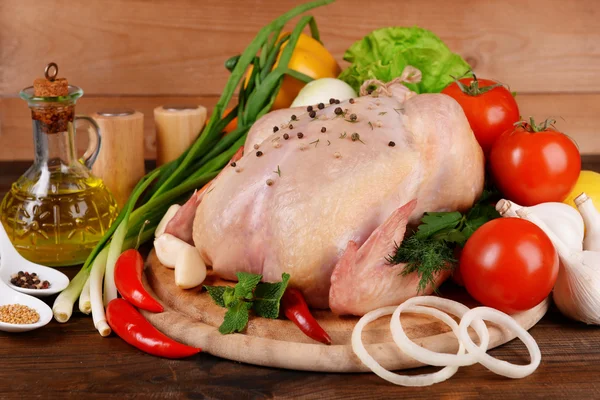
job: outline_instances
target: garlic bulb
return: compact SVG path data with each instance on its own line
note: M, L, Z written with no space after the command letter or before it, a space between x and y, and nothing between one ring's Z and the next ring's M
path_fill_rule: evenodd
M587 196L586 193L583 193L574 200L585 223L586 229L586 233L582 249L596 251L600 251L600 214L594 205L592 199Z
M554 301L561 312L568 317L590 324L600 325L600 251L594 251L576 250L568 247L564 241L535 213L531 212L528 208L522 208L516 211L519 217L534 223L544 231L553 243L561 261L561 267L553 293ZM595 227L587 227L592 230Z
M528 212L533 213L541 219L570 249L583 250L584 232L584 222L579 212L567 204L561 203L548 202L529 207L527 208ZM504 217L518 217L517 211L523 207L511 201L501 199L496 206L496 210Z

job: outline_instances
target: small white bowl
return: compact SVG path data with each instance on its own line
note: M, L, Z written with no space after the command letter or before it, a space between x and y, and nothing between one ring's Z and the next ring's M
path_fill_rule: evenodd
M11 324L0 322L0 331L10 332L14 333L31 331L47 325L51 320L53 316L51 308L44 302L34 297L28 296L12 290L11 290L0 282L0 306L6 305L17 304L23 305L31 308L37 311L40 317L39 321L33 324Z
M45 297L53 295L62 291L68 286L69 280L67 276L58 270L23 260L18 266L19 270L12 270L6 267L0 269L0 280L1 280L12 289L32 296L41 297ZM36 273L40 281L47 280L50 284L49 288L45 289L29 289L16 286L10 283L12 275L18 273L18 271L33 273Z

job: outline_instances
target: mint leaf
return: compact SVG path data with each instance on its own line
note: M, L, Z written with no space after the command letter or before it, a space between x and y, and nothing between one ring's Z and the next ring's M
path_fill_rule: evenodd
M245 329L249 319L249 308L251 307L252 303L236 300L229 306L228 310L225 315L223 322L219 328L219 332L223 334L228 334L236 332L240 332Z
M262 283L258 285L254 293L254 298L253 309L256 313L258 315L265 318L275 319L279 317L280 303L281 299L287 287L288 282L290 278L290 274L282 273L282 282L272 283Z
M426 213L423 217L416 233L415 236L420 239L426 239L438 232L448 228L455 228L462 218L462 214L459 212L433 212L431 213Z
M210 286L204 285L204 287L207 291L208 293L216 304L222 307L225 307L225 303L223 297L226 287L224 286Z
M238 272L236 275L238 279L238 282L235 286L235 298L252 299L252 295L255 288L262 278L262 275L253 274L245 272Z
M223 294L223 298L225 307L229 307L238 299L235 295L235 293L234 288L230 287L225 287L224 293Z
M253 308L257 315L268 318L278 318L280 306L280 301L287 287L290 275L286 273L282 274L282 281L275 283L259 283L263 276L239 271L236 275L238 279L238 283L234 287L226 286L204 286L215 303L220 306L228 309L225 315L224 320L219 328L219 332L223 334L227 334L235 332L240 332L245 329L249 319L249 310Z

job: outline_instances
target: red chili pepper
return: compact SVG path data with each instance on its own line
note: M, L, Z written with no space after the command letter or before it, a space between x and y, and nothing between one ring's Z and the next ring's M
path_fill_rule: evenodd
M153 312L164 312L163 306L148 293L144 287L141 280L144 267L143 259L140 253L135 249L129 249L122 253L116 262L115 271L115 284L121 296L135 306L142 309Z
M165 335L152 326L139 312L135 307L123 299L118 298L111 301L108 305L106 311L107 322L115 333L129 344L149 354L172 359L177 359L187 357L199 353L201 349L185 345L175 341Z
M281 303L282 308L286 317L297 325L304 334L313 339L324 344L329 345L331 344L331 338L319 324L311 314L303 295L298 289L292 288L288 288L283 295Z

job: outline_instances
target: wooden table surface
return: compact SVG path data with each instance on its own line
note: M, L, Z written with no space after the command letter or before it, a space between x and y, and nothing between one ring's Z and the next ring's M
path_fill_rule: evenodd
M569 321L553 308L530 332L537 341L542 353L542 363L533 375L521 380L512 380L495 375L479 365L462 368L448 381L426 388L397 387L372 374L330 374L298 372L251 366L217 358L206 354L201 354L185 360L175 361L157 358L140 352L117 337L101 338L94 328L91 318L76 313L68 323L62 324L52 321L47 327L26 334L9 334L0 332L0 399L23 398L130 398L138 396L142 398L339 398L393 398L429 399L482 398L491 399L532 398L583 399L600 398L600 329ZM518 341L514 341L489 352L494 356L516 363L528 363L526 348ZM0 163L0 193L4 194L11 184L28 166L22 163ZM584 158L584 168L600 171L600 157ZM408 373L434 372L435 368L420 368ZM72 277L78 268L66 268L67 273Z

